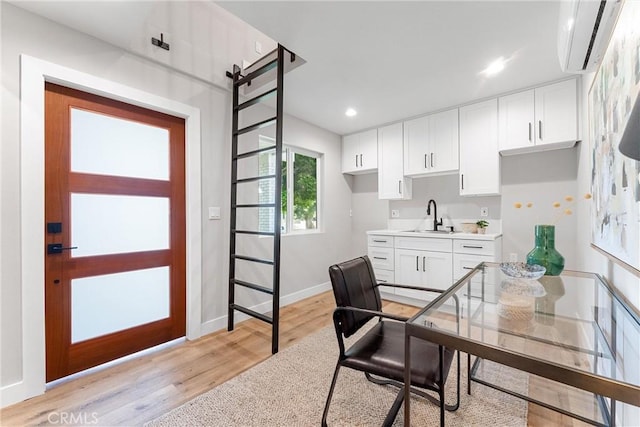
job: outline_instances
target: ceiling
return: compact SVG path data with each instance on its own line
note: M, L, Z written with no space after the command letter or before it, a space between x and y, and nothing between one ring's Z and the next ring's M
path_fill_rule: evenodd
M291 114L341 135L538 84L567 76L560 69L556 47L559 1L356 1L285 1L279 2L257 1L219 1L221 6L305 59L307 63L288 74L285 83L285 110ZM480 72L500 55L509 60L502 74L489 78ZM349 118L344 113L349 106L359 111L357 116Z
M308 62L287 74L285 84L285 109L289 114L342 135L512 91L564 77L556 53L557 22L560 2L556 1L283 1L222 1L217 4L302 57ZM56 1L18 1L14 4L119 46L128 46L158 2L138 1L80 2ZM493 60L501 56L509 59L502 74L489 78L480 72ZM359 111L356 117L346 117L344 113L349 106Z

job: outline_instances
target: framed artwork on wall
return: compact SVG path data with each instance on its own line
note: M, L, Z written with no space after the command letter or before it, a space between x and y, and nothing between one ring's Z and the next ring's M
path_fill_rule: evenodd
M625 156L619 150L620 139L626 128L640 91L640 6L640 2L626 1L623 7L608 47L589 91L590 132L591 148L591 186L593 198L591 228L592 245L613 260L640 276L640 162Z

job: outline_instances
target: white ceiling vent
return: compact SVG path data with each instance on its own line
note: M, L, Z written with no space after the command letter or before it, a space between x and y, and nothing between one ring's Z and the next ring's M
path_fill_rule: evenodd
M558 54L562 70L566 72L580 73L593 71L600 62L605 52L622 5L622 0L572 0L561 2L559 18L558 41Z

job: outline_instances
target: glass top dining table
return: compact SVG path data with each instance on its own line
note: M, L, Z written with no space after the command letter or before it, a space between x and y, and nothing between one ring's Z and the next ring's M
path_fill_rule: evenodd
M605 398L612 417L615 417L615 401L640 407L640 316L600 275L567 270L558 276L543 276L538 279L523 279L506 276L498 263L481 263L426 306L406 323L406 339L423 339L519 370L578 388ZM405 425L410 425L410 411L409 396L405 398ZM615 424L615 419L605 418L604 424Z

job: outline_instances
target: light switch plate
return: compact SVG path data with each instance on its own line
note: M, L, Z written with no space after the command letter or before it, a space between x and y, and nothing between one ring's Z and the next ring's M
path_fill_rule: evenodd
M210 220L214 220L214 219L218 220L221 219L221 212L220 207L209 207L208 210L208 217Z
M394 218L399 218L400 216L399 210L394 209L392 210L391 211L391 217Z

